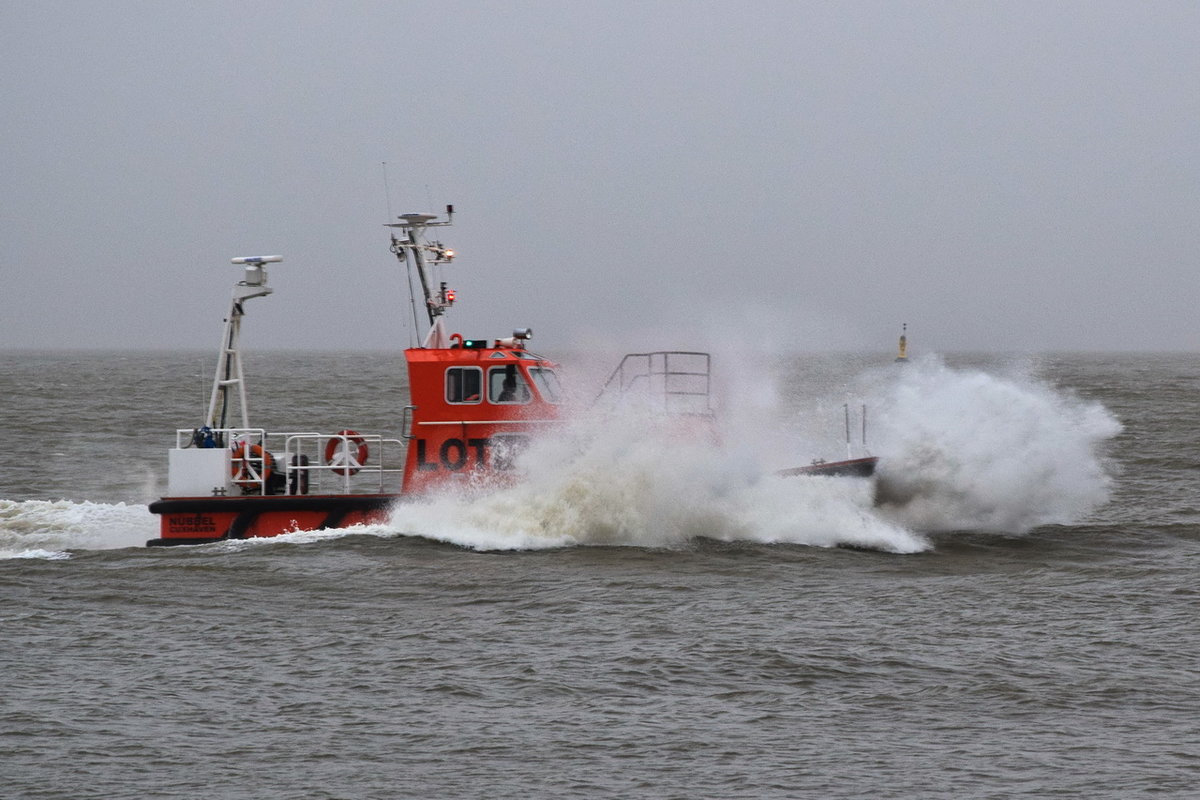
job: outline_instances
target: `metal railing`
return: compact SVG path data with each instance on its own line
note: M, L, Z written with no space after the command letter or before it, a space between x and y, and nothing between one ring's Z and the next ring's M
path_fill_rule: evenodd
M597 400L606 398L623 399L631 396L643 398L670 414L694 414L711 415L711 357L709 353L690 351L656 351L647 353L632 353L625 356L603 386Z
M286 494L314 493L314 484L317 493L343 493L364 492L369 485L377 493L385 493L385 480L388 475L402 473L407 443L400 439L368 434L339 434L295 433L285 434L284 469L287 476ZM351 451L363 452L362 447L366 447L366 457L360 461ZM332 444L335 456L332 460L325 458Z
M400 439L368 434L324 434L317 432L270 432L260 428L176 429L176 447L229 448L232 452L230 463L231 482L248 495L273 495L380 493L390 491L385 482L388 476L403 472L406 443Z

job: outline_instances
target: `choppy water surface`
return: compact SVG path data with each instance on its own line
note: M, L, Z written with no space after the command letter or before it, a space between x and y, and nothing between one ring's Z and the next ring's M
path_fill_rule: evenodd
M6 679L0 714L0 781L11 798L782 797L1191 797L1200 780L1200 638L1196 623L1200 520L1195 488L1200 456L1200 358L1188 355L922 359L901 369L875 358L805 357L778 359L772 379L725 373L720 441L660 441L636 419L598 420L581 411L560 434L530 449L525 484L489 498L443 498L396 508L390 525L187 548L142 549L157 529L145 506L161 492L172 429L197 424L208 390L205 354L0 354L1 408L9 457L0 464L0 668ZM267 426L396 431L405 389L399 356L258 354L248 362L255 418ZM882 458L883 506L860 481L775 479L773 469L844 452L843 405L869 408L868 446Z

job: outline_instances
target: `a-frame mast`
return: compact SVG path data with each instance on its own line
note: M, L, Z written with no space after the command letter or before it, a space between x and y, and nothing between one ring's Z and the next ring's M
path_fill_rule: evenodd
M236 388L241 417L241 427L249 429L249 418L240 347L239 348L241 319L244 315L243 303L248 299L265 296L274 290L267 285L267 273L264 267L265 263L277 263L282 261L282 255L232 258L231 263L245 265L244 278L233 288L230 312L225 321L221 347L204 425L211 429L225 429L229 410L229 393Z

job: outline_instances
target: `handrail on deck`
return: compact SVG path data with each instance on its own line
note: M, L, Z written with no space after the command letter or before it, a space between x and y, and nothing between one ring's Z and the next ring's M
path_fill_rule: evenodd
M652 398L662 397L662 409L670 413L697 414L711 414L711 356L708 352L690 351L655 351L646 353L627 353L605 383L597 397L597 401L608 395L625 396L636 391Z
M384 493L384 476L403 472L404 450L408 444L400 439L371 434L340 434L299 433L288 435L285 444L285 470L288 475L287 494L299 493L293 490L310 483L315 478L320 485L326 477L332 477L343 493L352 493L354 486L362 487L367 476L374 476L377 492ZM336 441L348 448L361 443L367 447L367 460L350 465L326 463L324 456L330 442ZM308 458L310 452L316 457Z
M374 434L325 434L313 431L293 432L269 432L261 428L189 429L176 430L176 448L200 447L207 448L227 447L234 451L231 461L238 484L246 494L266 494L273 488L275 494L306 494L311 492L348 494L371 491L385 493L385 476L403 472L406 441ZM325 453L331 441L339 441L348 448L360 444L367 447L367 457L362 463L342 464L327 463ZM283 476L282 486L269 487L268 456L274 459L274 471Z

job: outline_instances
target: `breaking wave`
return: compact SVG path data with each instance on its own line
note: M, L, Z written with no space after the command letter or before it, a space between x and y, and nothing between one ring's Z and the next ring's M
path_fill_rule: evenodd
M403 530L478 549L534 549L580 545L629 545L645 547L676 547L694 538L826 546L846 545L897 552L915 552L929 547L924 538L873 513L871 483L852 478L786 478L775 475L745 453L716 444L700 429L686 430L660 425L653 418L624 415L587 417L569 422L560 432L537 441L518 463L524 474L518 485L479 496L444 494L424 503L398 505L391 522Z
M873 381L874 439L881 457L879 475L880 512L901 525L925 531L976 530L1022 533L1042 524L1074 524L1108 500L1113 480L1105 458L1106 444L1123 429L1108 409L1024 374L998 376L975 369L954 369L933 356L867 379Z

